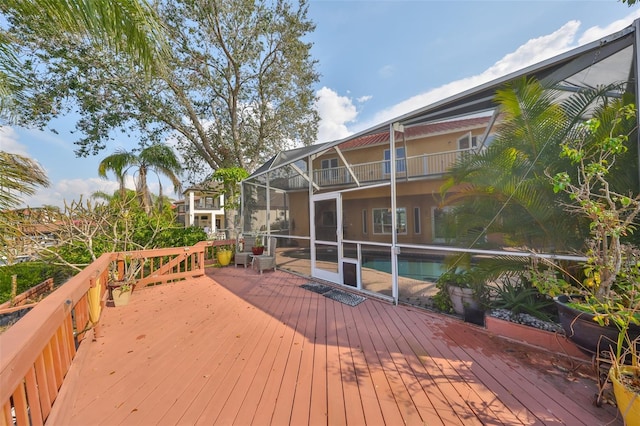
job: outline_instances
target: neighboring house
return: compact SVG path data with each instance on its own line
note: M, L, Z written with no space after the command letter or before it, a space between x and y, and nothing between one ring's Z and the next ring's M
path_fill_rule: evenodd
M187 188L183 193L184 198L173 203L175 209L177 214L177 221L186 227L193 226L203 228L210 235L216 236L219 232L224 232L224 196L220 192L220 188L212 186L196 186Z
M38 256L39 251L43 248L47 248L52 247L58 244L58 238L57 234L58 228L55 217L57 212L53 211L46 207L36 208L27 207L29 208L17 209L5 213L7 218L13 217L12 223L19 231L17 237L5 237L2 256L4 260L10 263L29 260Z

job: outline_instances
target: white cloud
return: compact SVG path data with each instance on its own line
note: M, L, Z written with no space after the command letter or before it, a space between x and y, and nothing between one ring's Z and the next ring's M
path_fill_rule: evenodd
M529 40L513 52L506 55L486 70L480 74L452 82L417 95L379 112L372 119L356 124L352 130L359 131L389 120L448 97L501 77L557 55L579 46L620 30L631 24L633 20L640 17L640 10L635 10L624 19L618 20L603 28L599 27L592 27L584 31L580 37L576 36L580 26L580 21L571 20L554 32L550 34Z
M529 40L513 52L506 55L481 74L458 80L412 97L378 113L369 121L357 124L357 130L362 130L438 101L508 74L554 56L575 47L575 39L580 23L576 21L570 21L559 29L551 34Z
M365 95L367 96L362 96L356 99L357 102L360 103L364 103L372 99L374 97L370 95Z
M94 192L101 191L111 194L119 188L117 182L99 178L89 178L87 179L77 178L75 179L64 179L54 183L50 187L39 189L35 195L30 197L25 197L23 204L33 207L48 205L63 207L65 200L68 204L73 200L79 200L82 195L84 200L91 197Z
M55 182L49 188L40 188L35 195L28 197L24 197L22 205L27 205L33 207L49 205L64 207L65 200L68 204L73 200L79 200L81 196L83 200L90 198L93 193L101 191L107 194L112 194L119 189L119 184L114 181L96 177L85 179L81 178L65 179ZM172 198L179 198L179 195L173 194L173 187L167 182L163 181L163 195ZM149 179L148 184L150 191L156 195L159 191L159 187L157 179L153 180ZM133 177L128 175L125 179L125 186L129 189L134 189L135 185Z
M578 42L579 45L583 45L621 30L630 25L635 19L640 18L640 9L636 8L628 15L625 18L615 21L604 27L595 26L586 30L580 38Z
M24 156L28 156L27 147L24 145L18 142L19 137L15 130L11 127L7 126L0 126L0 150L8 153L21 155Z
M339 96L334 90L324 87L316 92L316 108L320 117L320 121L318 131L318 142L322 142L340 139L345 137L352 133L347 129L347 123L351 123L357 118L358 112L351 98L343 96Z

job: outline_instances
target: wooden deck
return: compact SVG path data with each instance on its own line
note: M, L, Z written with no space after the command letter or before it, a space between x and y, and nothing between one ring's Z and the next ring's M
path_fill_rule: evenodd
M266 272L261 276L249 269L228 267L208 270L208 277L134 291L130 305L104 311L102 337L82 344L47 423L57 425L117 425L121 424L292 425L482 425L621 425L614 406L594 407L592 401L597 388L595 381L553 366L551 355L505 342L470 324L404 306L396 306L370 298L353 308L299 287L309 280L284 272Z

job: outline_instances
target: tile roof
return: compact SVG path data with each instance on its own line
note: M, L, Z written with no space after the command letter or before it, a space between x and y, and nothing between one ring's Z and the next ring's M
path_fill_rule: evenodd
M405 135L408 140L420 137L449 133L457 131L469 130L487 126L490 120L490 116L485 116L459 120L445 121L434 123L424 124L405 128ZM389 139L389 131L374 134L362 136L353 140L349 140L339 145L341 150L357 148L365 146L388 143ZM396 132L396 140L402 139L402 133Z

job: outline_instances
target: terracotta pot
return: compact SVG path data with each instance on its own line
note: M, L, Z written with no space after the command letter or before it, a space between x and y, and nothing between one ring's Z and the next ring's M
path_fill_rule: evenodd
M609 377L613 385L613 389L618 409L620 412L626 425L640 425L640 395L627 388L621 381L616 368L612 368L609 373ZM619 374L627 374L631 375L637 372L637 367L619 367Z
M264 251L264 246L259 246L261 247L252 247L252 253L255 255L262 255Z

